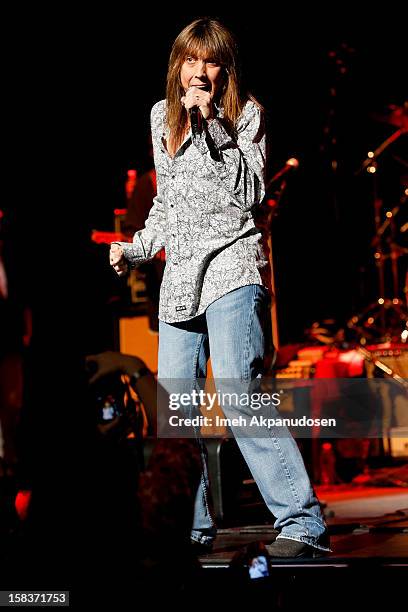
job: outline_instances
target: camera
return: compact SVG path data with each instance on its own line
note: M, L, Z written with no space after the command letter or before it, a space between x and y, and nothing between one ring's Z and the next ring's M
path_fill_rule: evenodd
M252 579L263 578L269 576L268 560L267 560L266 556L262 555L258 555L250 559L249 565L248 569L250 578Z
M249 579L259 579L269 577L269 567L270 557L265 545L262 541L255 541L249 543L237 551L231 560L230 567L231 572L236 576L241 576L244 580Z
M125 409L125 396L127 392L127 385L121 381L121 374L111 374L105 376L94 383L89 390L91 403L95 409L97 424L108 424L124 413Z

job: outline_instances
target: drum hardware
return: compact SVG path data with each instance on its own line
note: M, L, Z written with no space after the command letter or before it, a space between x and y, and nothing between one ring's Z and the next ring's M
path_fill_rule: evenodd
M374 117L398 128L393 134L380 144L375 151L370 151L355 175L359 174L365 170L372 178L374 219L375 225L375 234L370 246L374 249L373 257L377 271L378 287L378 299L372 303L360 313L352 316L347 323L348 328L358 333L360 342L363 346L369 340L382 342L389 341L393 342L406 341L408 336L407 330L408 312L406 304L400 299L402 292L400 280L399 259L408 255L408 249L397 242L403 232L404 224L397 223L398 216L406 205L408 193L407 185L402 185L403 191L399 203L384 213L382 200L377 193L377 175L379 168L379 159L386 149L408 132L408 107L406 103L403 107L391 107L391 112L386 116ZM386 268L386 261L390 260L390 266ZM388 296L392 291L392 298Z
M357 347L356 349L364 358L367 362L371 363L380 370L385 376L394 380L408 392L408 381L402 377L386 364L381 360L377 358L375 352L363 347ZM387 351L388 354L392 351Z
M365 345L368 341L391 342L397 342L406 339L405 329L408 329L407 324L407 308L403 301L397 298L389 299L380 298L372 303L361 312L352 316L347 323L348 328L358 333L360 344Z
M387 111L384 113L371 113L369 116L377 122L380 122L400 128L408 129L408 101L405 101L402 106L392 104L387 107Z
M406 400L408 396L408 365L407 361L408 353L408 346L402 344L384 343L366 347L360 347L356 349L363 357L367 363L366 371L368 379L380 377L393 380L402 391L395 400L395 393L385 389L377 389L381 396L382 406L383 436L382 441L382 452L390 456L395 456L397 446L405 444L408 440L401 438L406 422Z
M402 127L397 130L389 137L385 141L379 145L375 151L369 151L367 158L363 162L360 167L355 173L356 176L365 170L371 174L374 174L376 170L376 164L377 160L382 153L394 142L400 138L403 134L407 132L407 127Z

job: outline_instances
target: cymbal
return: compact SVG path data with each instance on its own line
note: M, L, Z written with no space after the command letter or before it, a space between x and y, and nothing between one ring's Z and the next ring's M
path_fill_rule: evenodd
M384 114L375 112L370 113L370 117L376 121L389 124L402 129L408 130L408 103L407 101L401 106L393 105L388 105L387 110Z

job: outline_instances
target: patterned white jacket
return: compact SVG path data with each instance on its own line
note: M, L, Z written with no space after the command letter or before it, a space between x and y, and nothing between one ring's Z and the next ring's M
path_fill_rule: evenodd
M159 319L169 323L185 321L203 313L212 302L234 289L251 284L262 284L271 292L271 279L266 235L262 232L262 222L256 222L265 194L264 172L265 168L265 133L262 112L253 101L248 100L238 121L236 141L229 134L222 123L223 109L217 109L217 117L209 121L203 121L202 131L194 136L190 130L174 158L169 155L165 146L168 136L165 120L166 101L162 100L154 105L151 112L151 123L154 157L157 179L157 193L144 228L136 232L131 243L119 242L130 267L135 267L153 257L164 246L167 259L160 290Z

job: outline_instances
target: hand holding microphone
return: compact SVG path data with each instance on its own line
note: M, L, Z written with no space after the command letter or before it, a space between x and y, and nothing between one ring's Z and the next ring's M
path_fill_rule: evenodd
M192 86L186 91L186 95L181 98L182 103L189 113L193 136L201 132L201 118L207 119L212 117L212 98L209 92L197 86Z

